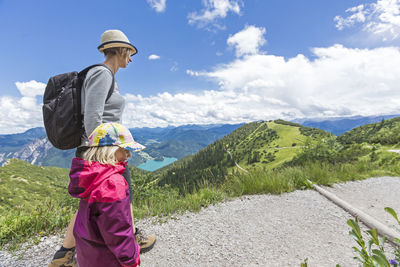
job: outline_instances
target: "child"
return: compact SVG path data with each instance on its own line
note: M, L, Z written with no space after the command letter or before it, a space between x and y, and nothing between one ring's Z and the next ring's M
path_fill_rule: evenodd
M89 148L83 155L83 159L77 158L73 159L70 175L69 193L74 197L81 198L73 232L76 242L76 251L78 266L83 267L121 267L134 267L140 265L140 248L135 239L129 196L128 185L122 174L127 166L127 161L130 156L130 152L136 152L146 148L135 141L128 129L118 123L103 123L97 127L89 137Z

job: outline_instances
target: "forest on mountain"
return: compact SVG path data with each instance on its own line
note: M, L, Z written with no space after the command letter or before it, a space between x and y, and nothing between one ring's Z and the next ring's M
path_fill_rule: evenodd
M382 121L378 123L367 124L356 128L338 137L339 141L344 144L352 144L357 143L359 144L364 142L372 144L395 145L400 143L400 116L392 119L386 120L382 119Z
M293 166L301 166L313 162L318 162L336 165L340 164L353 163L368 156L373 160L380 154L386 155L385 146L379 150L379 146L394 145L400 141L400 118L392 119L359 127L339 137L319 129L303 126L299 124L280 120L265 122L254 122L246 124L235 131L195 154L164 168L158 173L160 185L169 184L179 188L181 192L192 191L202 187L205 183L218 184L225 182L227 176L231 175L235 170L235 162L246 169L250 170L259 168L268 169L275 169ZM390 156L396 158L396 154ZM283 159L279 159L283 155Z

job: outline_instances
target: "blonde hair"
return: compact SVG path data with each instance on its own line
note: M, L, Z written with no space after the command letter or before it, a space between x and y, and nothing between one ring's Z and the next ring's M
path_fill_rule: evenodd
M91 164L93 160L94 161L99 162L99 163L104 165L109 164L113 166L118 162L115 155L116 151L120 148L117 146L102 146L98 147L91 147L86 151L85 151L83 155L83 159L87 161Z

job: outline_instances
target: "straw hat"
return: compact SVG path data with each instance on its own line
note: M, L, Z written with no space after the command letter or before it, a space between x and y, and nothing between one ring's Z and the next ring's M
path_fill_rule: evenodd
M123 32L119 30L106 30L101 36L101 43L99 47L98 45L98 50L103 53L104 49L116 47L123 47L130 48L132 51L131 57L137 53L137 50L135 46L131 44L129 40Z

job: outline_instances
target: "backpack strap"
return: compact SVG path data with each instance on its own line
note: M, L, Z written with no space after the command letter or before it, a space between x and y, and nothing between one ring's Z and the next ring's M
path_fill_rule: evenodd
M105 67L107 69L111 72L112 76L112 83L111 88L110 88L107 96L106 101L107 102L111 96L114 90L115 84L115 79L114 74L111 70L106 64L102 63L103 64L95 64L90 66L86 68L80 72L79 71L79 76L82 77L82 83L88 71L94 67L101 66Z
M104 67L110 71L112 75L112 83L111 88L110 88L106 99L105 102L107 102L111 96L114 90L115 84L115 79L114 74L111 70L107 65L103 63L104 64L95 64L88 67L84 69L78 73L79 81L78 80L80 90L77 90L77 98L79 99L78 104L79 115L78 120L82 122L83 120L83 115L81 112L81 92L83 83L87 73L91 68L99 66L103 66ZM82 123L82 130L85 131L84 129L84 125Z

